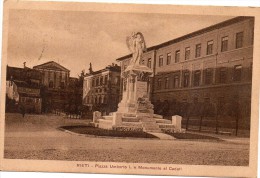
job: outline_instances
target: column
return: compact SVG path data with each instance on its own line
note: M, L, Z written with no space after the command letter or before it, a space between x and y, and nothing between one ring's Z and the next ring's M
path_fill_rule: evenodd
M129 78L129 88L128 86L129 92L128 91L129 95L128 101L131 103L133 102L134 96L134 89L135 85L134 87L135 81L135 76L130 75Z

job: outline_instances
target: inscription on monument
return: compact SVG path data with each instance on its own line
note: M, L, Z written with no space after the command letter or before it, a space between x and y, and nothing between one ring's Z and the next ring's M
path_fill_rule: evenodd
M147 95L147 82L145 82L137 81L136 84L136 98L141 98L146 95Z

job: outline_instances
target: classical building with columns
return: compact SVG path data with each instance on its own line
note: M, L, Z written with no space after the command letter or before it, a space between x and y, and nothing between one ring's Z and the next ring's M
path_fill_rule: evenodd
M86 74L85 75L83 85L83 104L87 107L88 107L87 111L93 111L97 110L102 112L103 113L109 114L109 113L117 110L117 106L119 102L120 86L120 66L116 65L117 64L112 64L103 69L96 71L92 71L92 67L90 67L90 72Z
M253 50L254 32L254 18L250 17L236 17L231 19L208 27L166 42L155 46L150 47L144 55L142 63L152 68L154 73L151 82L151 99L155 107L155 112L160 114L169 115L179 114L180 115L187 115L187 111L183 109L186 104L197 104L202 103L208 105L212 105L219 111L223 110L223 106L232 105L237 102L243 111L241 111L244 118L250 118L251 89L252 83ZM126 68L132 55L128 55L116 59L120 62L122 71Z
M78 78L70 77L70 71L66 68L59 64L53 61L50 61L33 67L33 69L38 71L41 73L42 77L41 83L44 87L41 92L43 100L43 112L49 112L54 109L58 109L59 110L68 112L77 113L81 105L82 91L82 86Z

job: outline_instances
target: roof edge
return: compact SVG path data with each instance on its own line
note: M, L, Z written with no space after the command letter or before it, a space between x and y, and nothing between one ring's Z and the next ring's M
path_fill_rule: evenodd
M159 44L157 45L152 46L148 48L147 47L147 52L152 50L156 50L162 47L163 47L179 42L192 37L197 36L204 33L215 30L216 29L223 27L225 27L232 24L249 19L251 19L254 17L250 16L239 16L221 22L201 29L187 34L176 38ZM129 55L126 55L116 59L116 61L120 62L121 61L125 59L129 58L133 55L131 54L127 54Z

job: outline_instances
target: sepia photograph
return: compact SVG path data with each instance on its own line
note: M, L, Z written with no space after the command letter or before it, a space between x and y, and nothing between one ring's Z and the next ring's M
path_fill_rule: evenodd
M149 5L77 3L46 3L41 7L36 6L38 2L21 3L13 4L11 2L4 7L4 31L2 73L1 127L3 131L2 145L3 149L2 168L8 170L105 173L134 174L173 175L228 176L256 175L258 120L258 103L254 98L258 96L258 81L253 74L257 64L255 60L255 36L259 34L256 28L256 11L246 14L239 7L237 13L220 13L226 9L209 8L214 9L216 13L199 13L199 8L194 7L194 13L182 13L183 7L153 5L150 10ZM60 167L55 169L55 165Z

